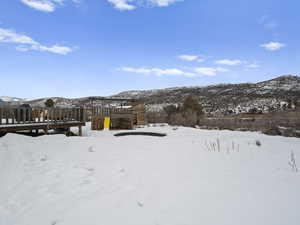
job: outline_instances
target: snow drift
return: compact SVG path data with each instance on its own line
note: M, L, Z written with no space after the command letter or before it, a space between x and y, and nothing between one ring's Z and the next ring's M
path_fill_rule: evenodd
M85 131L86 137L66 137L62 135L45 136L34 138L10 134L0 139L0 225L147 225L214 225L218 224L227 225L298 225L300 221L298 206L300 201L300 176L291 165L291 152L293 151L295 162L299 158L300 139L268 136L253 132L209 131L180 127L176 130L169 126L138 129L143 131L168 133L167 137L161 138L138 136L114 137L115 132L97 132Z

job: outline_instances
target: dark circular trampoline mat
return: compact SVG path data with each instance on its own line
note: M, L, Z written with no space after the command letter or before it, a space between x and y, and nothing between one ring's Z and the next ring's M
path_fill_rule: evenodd
M160 137L164 137L168 135L164 133L148 132L121 132L113 135L117 137L126 136L147 136Z

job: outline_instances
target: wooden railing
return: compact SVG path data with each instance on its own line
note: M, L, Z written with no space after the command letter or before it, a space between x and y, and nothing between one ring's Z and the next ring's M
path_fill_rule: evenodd
M113 115L125 116L130 114L135 115L133 108L102 107L84 108L80 107L72 108L44 108L32 107L34 108L26 107L0 107L0 125L11 124L41 123L50 122L59 122L74 121L83 122L92 121L96 117L103 117L107 116L111 117Z
M77 121L81 122L85 122L86 118L85 109L81 108L32 108L26 107L10 108L4 107L6 108L0 108L0 125L7 124L19 124L34 123L57 122Z

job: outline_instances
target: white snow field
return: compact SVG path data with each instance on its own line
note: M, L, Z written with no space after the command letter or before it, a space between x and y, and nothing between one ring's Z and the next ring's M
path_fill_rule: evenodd
M140 136L114 137L115 131L93 131L85 130L86 137L66 137L62 135L51 135L34 138L12 134L0 138L0 225L6 225L300 225L299 207L300 203L300 174L295 171L291 153L293 151L295 161L299 160L300 168L300 139L268 136L253 132L211 131L179 127L177 131L168 126L143 128L137 130L163 132L169 134L165 138Z

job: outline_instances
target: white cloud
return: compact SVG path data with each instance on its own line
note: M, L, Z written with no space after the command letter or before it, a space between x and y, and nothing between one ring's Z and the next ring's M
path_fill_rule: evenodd
M37 10L47 12L51 12L55 11L56 6L55 5L56 2L55 1L47 0L20 0L22 3L28 6Z
M185 0L106 0L114 6L114 8L121 10L126 10L128 11L133 10L140 6L147 6L162 7L166 7L176 2L183 1Z
M28 44L32 45L39 44L31 38L25 35L15 33L14 31L0 28L0 42L13 43L24 44Z
M49 46L45 46L34 40L30 37L22 34L19 34L12 30L4 29L0 28L0 42L4 43L8 43L19 44L16 48L16 50L21 51L28 51L33 50L45 52L51 52L53 53L65 55L73 51L74 51L74 49L69 47L57 45Z
M54 12L59 5L63 5L65 1L71 1L78 5L80 4L81 0L19 0L19 1L28 6L36 10L42 11L45 12Z
M177 76L192 77L203 76L201 75L210 76L214 76L218 74L216 73L223 72L230 72L227 69L219 67L215 68L209 67L198 67L193 69L194 72L183 71L183 70L175 68L168 69L154 68L139 68L127 67L123 67L119 70L126 72L142 74L148 75L163 76Z
M200 62L200 63L205 61L205 56L193 55L179 55L178 58L184 61L195 61Z
M124 67L119 70L121 70L125 72L128 72L142 74L148 75L165 76L178 76L193 77L197 75L194 73L188 72L175 68L168 69L154 68L136 68L128 67Z
M183 1L185 0L105 0L108 2L113 5L116 9L124 11L126 10L128 11L136 9L136 8L144 6L145 7L149 6L152 7L166 7L176 2ZM28 6L36 10L42 11L45 12L54 12L59 5L64 5L62 4L66 1L71 1L75 3L75 4L79 4L82 0L19 0L19 1Z
M244 63L240 60L236 60L225 59L221 60L215 61L216 64L225 65L231 66L235 66L243 64Z
M287 46L286 45L286 44L278 42L268 42L270 43L266 43L261 45L259 45L269 51L277 51Z
M66 55L74 51L75 50L74 48L66 47L67 46L54 45L49 47L39 44L38 45L34 45L28 46L20 45L16 47L16 50L25 52L28 51L34 50L37 51L45 52L49 52L57 54Z
M236 59L235 60L227 59L222 59L224 60L219 60L215 61L215 64L230 66L237 66L242 65L247 68L253 68L251 69L257 68L261 67L260 66L257 61L252 62L244 61Z
M72 52L73 50L74 52L74 49L69 47L57 45L54 45L49 47L41 45L34 45L30 47L32 48L30 49L44 52L49 52L63 55L67 55L67 54Z
M194 61L198 59L199 57L200 56L192 55L181 55L177 57L180 59L186 61Z
M195 68L195 72L199 74L209 76L213 76L217 75L218 72L228 72L229 70L219 67L218 68L206 67L197 67L199 68Z
M134 1L135 0L108 0L109 3L113 4L116 9L123 10L132 10L136 9L136 6L129 4L130 3Z
M260 66L260 65L256 63L252 63L245 66L248 68L253 68L253 69L261 67Z
M71 0L76 4L80 4L82 0Z
M165 7L170 5L176 2L181 1L183 0L150 0L150 2L154 5L161 7Z

